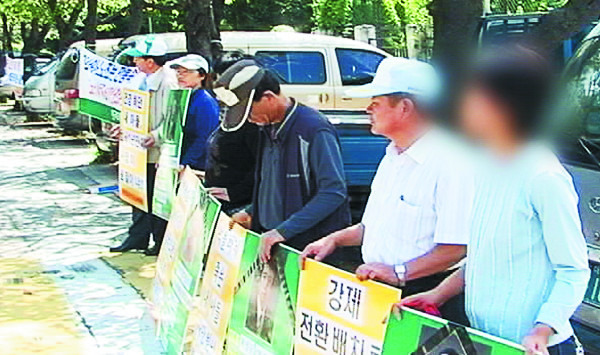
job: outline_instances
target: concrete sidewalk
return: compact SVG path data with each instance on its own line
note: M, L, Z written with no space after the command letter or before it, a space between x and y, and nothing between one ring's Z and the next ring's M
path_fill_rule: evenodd
M63 136L51 128L35 128L1 125L9 123L5 112L0 112L0 232L0 271L9 261L28 260L10 275L0 273L0 283L10 283L15 274L33 275L31 280L50 280L65 298L76 340L81 346L82 354L160 354L159 346L154 337L153 323L147 312L148 307L137 290L122 278L121 274L100 259L110 246L118 244L130 223L130 208L113 195L90 195L85 191L89 186L116 184L116 167L104 165L87 166L94 158L94 150L86 140ZM42 335L46 341L52 342L52 334L25 333L20 338L0 337L0 349L13 349L15 354L63 354L68 352L49 349L45 352L33 351L30 343ZM18 308L4 302L1 307L10 307L16 311L0 318L0 327L11 321L22 321L28 315L19 313ZM36 305L42 310L46 307L57 307L43 304ZM51 317L53 310L47 309L44 313ZM19 340L22 344L7 343ZM42 269L33 269L38 263ZM28 291L23 287L24 298ZM36 278L40 274L48 278ZM16 298L9 302L21 302ZM8 117L14 122L16 117Z

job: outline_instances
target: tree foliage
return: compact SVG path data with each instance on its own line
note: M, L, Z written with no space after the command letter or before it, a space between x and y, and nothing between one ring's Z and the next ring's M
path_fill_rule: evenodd
M351 25L352 15L351 8L352 10L352 2L349 0L317 0L315 7L315 22L319 29L331 34L338 35L342 34L347 27Z
M312 26L313 5L312 0L233 0L225 6L225 14L224 28L240 30L269 30L278 25L288 25L299 31L310 31Z

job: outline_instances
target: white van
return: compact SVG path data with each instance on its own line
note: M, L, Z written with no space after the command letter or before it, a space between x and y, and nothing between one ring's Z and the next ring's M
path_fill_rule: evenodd
M321 109L336 110L364 110L368 104L368 99L349 98L345 93L350 87L371 82L379 63L390 54L365 43L349 39L322 35L291 32L222 32L221 35L224 52L240 51L253 56L264 66L278 73L283 84L282 88L285 93L308 105ZM162 33L152 35L164 40L169 47L169 58L187 54L185 33ZM135 41L147 35L137 35L126 38L121 44L122 48L133 45Z

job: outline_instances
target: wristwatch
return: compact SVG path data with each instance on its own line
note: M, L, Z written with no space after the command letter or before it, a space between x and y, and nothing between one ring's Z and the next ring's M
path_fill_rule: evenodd
M394 268L395 273L398 279L398 286L401 287L405 286L406 280L406 275L407 269L404 263L399 265L395 265Z

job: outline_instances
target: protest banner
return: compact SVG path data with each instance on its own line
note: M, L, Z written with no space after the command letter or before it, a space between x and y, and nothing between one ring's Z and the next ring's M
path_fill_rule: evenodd
M6 55L5 75L0 79L0 86L10 86L20 88L24 86L23 78L24 70L24 62L22 58L11 58L10 56Z
M148 212L147 179L147 149L142 146L143 141L149 132L149 94L143 91L127 89L123 91L121 115L121 127L122 133L119 150L119 191L120 195L123 200L144 211Z
M299 253L291 248L281 245L274 248L271 261L263 264L258 258L260 246L260 236L253 232L247 233L241 265L234 297L233 309L226 340L226 353L232 355L257 354L270 354L283 355L292 353L298 284L300 275L299 264Z
M155 181L152 213L168 221L170 215L178 181L178 173L180 165L180 159L183 136L183 129L185 122L189 101L191 94L191 90L170 90L168 98L166 115L161 126L159 136L161 142L160 149L160 159Z
M233 223L230 217L222 212L219 217L212 242L200 291L199 322L195 327L190 354L201 355L222 355L227 328L231 314L233 299L247 231L237 224Z
M120 103L123 89L137 89L143 78L143 74L138 71L135 67L129 67L118 64L95 54L88 50L83 48L79 50L79 77L78 81L79 95L79 112L109 123L118 123L121 109Z
M383 351L384 355L390 354L439 355L445 354L468 355L524 355L524 348L518 344L469 328L409 308L403 307L401 313L401 319L391 314L388 324Z
M295 328L296 335L295 342L296 354L365 354L374 355L381 354L386 328L386 322L392 305L400 299L401 290L386 285L371 281L360 282L355 275L316 261L307 259L301 275L297 317Z
M184 344L190 312L193 305L193 299L197 292L201 273L203 268L206 249L206 244L210 242L216 223L220 208L219 202L207 193L196 176L188 168L183 172L180 190L176 197L171 217L169 221L157 262L155 278L153 282L152 295L152 302L157 319L157 333L159 340L167 354L180 354Z

